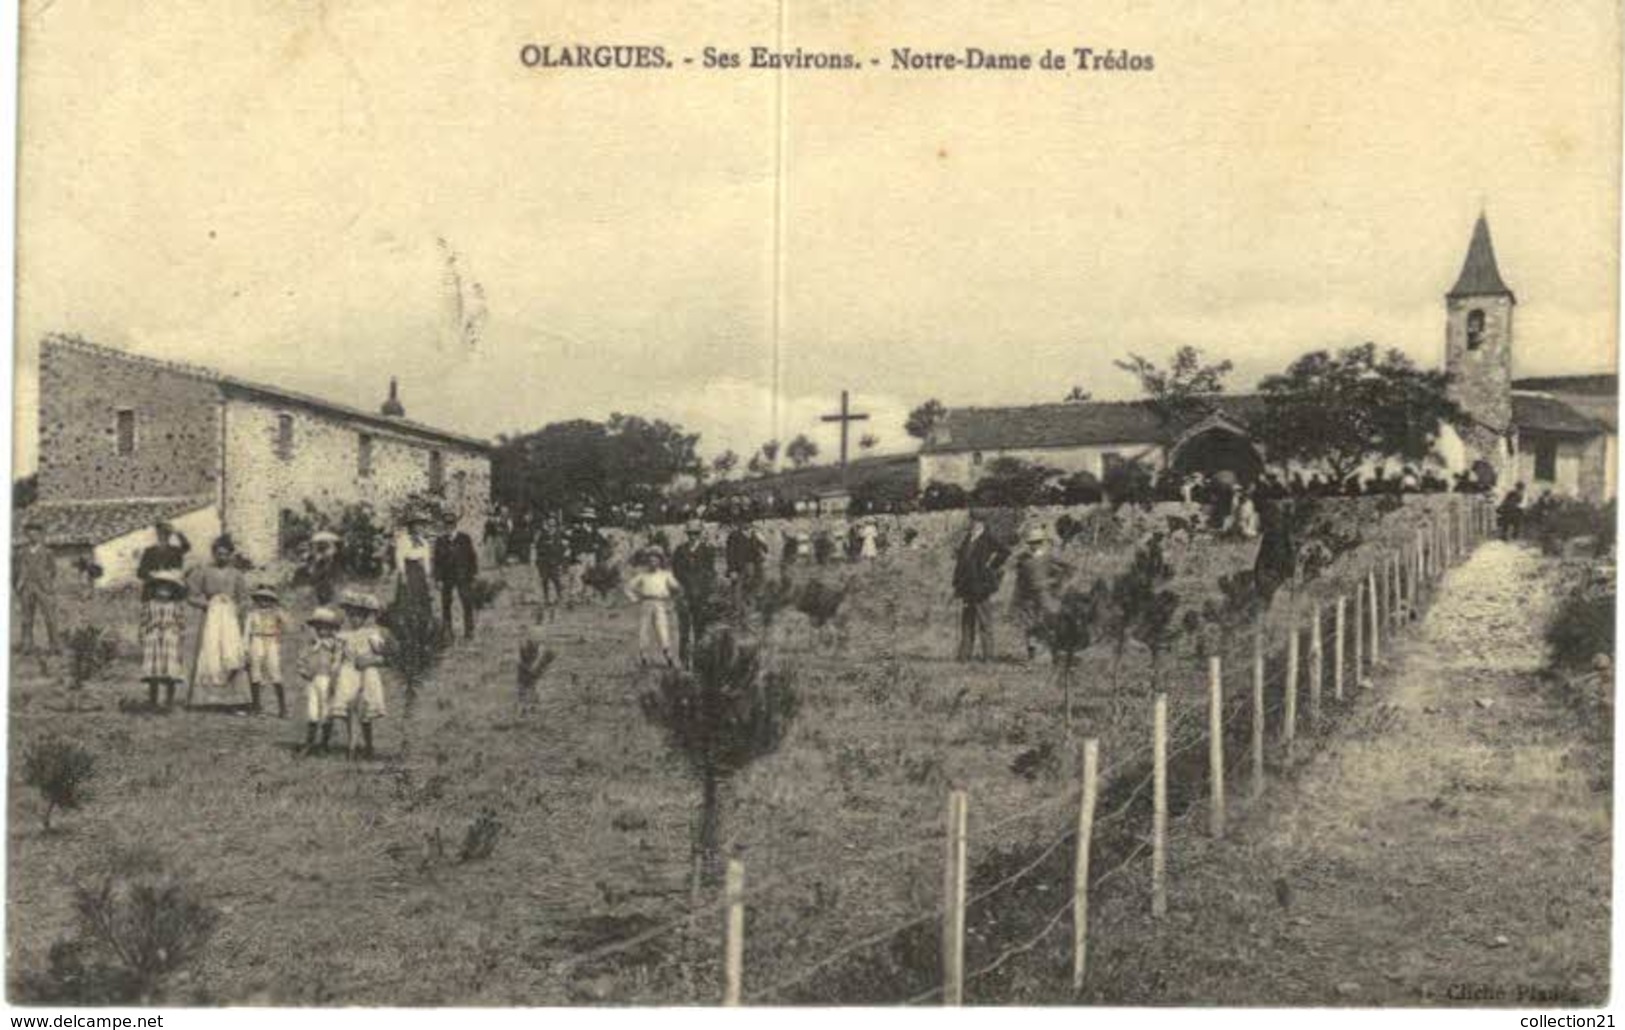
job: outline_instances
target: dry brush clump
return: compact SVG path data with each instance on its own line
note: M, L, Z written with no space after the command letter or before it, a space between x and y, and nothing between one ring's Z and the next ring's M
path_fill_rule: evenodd
M75 934L51 945L44 969L23 975L19 984L19 998L35 1004L151 1004L165 1001L174 979L199 957L218 926L220 914L187 879L152 850L117 849L92 883L74 886Z
M38 792L44 805L42 816L43 829L50 833L52 816L58 810L77 810L92 797L90 783L96 772L95 755L73 743L52 734L32 741L23 754L23 782Z

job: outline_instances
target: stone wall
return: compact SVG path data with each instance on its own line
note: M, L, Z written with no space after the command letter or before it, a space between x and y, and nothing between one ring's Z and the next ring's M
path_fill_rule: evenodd
M301 510L307 499L323 510L364 501L386 514L391 506L412 494L429 492L432 454L439 452L444 465L444 490L447 501L463 514L466 529L477 527L489 502L490 462L485 452L447 441L441 442L371 424L359 424L337 415L310 408L251 399L231 398L226 411L227 476L224 522L249 558L260 563L275 561L281 510ZM361 475L360 454L363 434L372 440L370 474ZM286 448L281 445L281 418L291 418L292 432Z
M41 344L39 398L39 487L41 500L217 496L221 455L219 428L221 396L216 383L163 363L132 358L117 351L50 336ZM135 447L130 455L117 453L118 411L133 411Z
M1134 460L1153 470L1163 466L1163 448L1142 441L1060 447L1016 449L979 452L921 452L919 485L922 489L932 481L956 485L969 489L978 481L992 462L1001 457L1009 457L1055 469L1068 474L1083 471L1103 479L1107 455L1115 454L1126 460Z

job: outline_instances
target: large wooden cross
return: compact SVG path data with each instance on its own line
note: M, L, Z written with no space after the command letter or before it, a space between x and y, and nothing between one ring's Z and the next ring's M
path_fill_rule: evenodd
M843 390L841 394L841 409L839 413L821 416L821 422L838 422L840 426L840 465L844 472L848 462L848 445L849 427L852 422L867 421L870 416L866 413L851 413L849 406L849 391Z

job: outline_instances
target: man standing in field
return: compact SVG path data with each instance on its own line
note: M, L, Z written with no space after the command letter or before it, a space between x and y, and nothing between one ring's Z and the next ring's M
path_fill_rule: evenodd
M1012 598L1012 612L1023 631L1028 660L1035 659L1046 617L1055 609L1058 591L1069 569L1048 552L1048 534L1040 524L1027 529L1023 539L1024 547L1017 556Z
M458 515L448 510L443 517L444 530L434 543L431 564L440 587L444 635L447 640L454 639L454 594L462 608L465 639L474 639L474 607L472 589L478 573L478 560L475 545L470 535L460 529Z
M36 616L43 618L50 654L58 650L54 591L57 571L55 558L45 541L45 530L42 523L31 520L25 525L26 543L14 552L12 568L13 588L21 606L21 650L26 655L35 651L34 628Z
M693 645L706 632L717 588L716 551L704 538L702 523L691 520L685 530L687 539L672 552L671 571L681 588L677 611L679 659L684 668L688 665Z
M991 536L981 513L972 512L970 516L969 530L958 548L953 579L953 591L962 603L959 643L957 657L959 661L970 661L979 639L982 659L989 660L993 658L992 617L992 599L999 589L1004 565L1009 556L1009 550Z

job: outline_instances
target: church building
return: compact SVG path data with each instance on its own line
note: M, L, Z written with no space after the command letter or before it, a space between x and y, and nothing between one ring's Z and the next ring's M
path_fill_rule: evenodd
M1503 489L1521 480L1533 497L1546 492L1598 501L1614 498L1617 439L1617 374L1515 379L1514 314L1518 300L1500 273L1486 217L1475 223L1460 274L1444 298L1446 321L1445 367L1451 375L1451 393L1472 419L1463 433L1441 426L1435 464L1446 473L1460 472L1482 459L1495 468ZM970 488L994 458L1013 457L1069 473L1086 472L1102 478L1118 463L1135 462L1147 468L1207 472L1229 470L1246 482L1262 474L1267 457L1250 437L1248 427L1265 409L1259 394L1225 394L1211 397L1210 412L1185 422L1164 420L1148 401L1114 401L952 409L928 437L920 453L919 486L935 481Z

